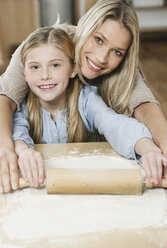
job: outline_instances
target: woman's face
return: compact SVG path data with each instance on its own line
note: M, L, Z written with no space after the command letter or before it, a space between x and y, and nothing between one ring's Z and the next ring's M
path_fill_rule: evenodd
M129 30L124 27L120 22L111 19L107 19L88 39L85 43L82 48L81 55L81 71L83 76L89 79L93 79L105 74L112 72L116 68L117 68L123 59L130 44L131 39L131 35Z

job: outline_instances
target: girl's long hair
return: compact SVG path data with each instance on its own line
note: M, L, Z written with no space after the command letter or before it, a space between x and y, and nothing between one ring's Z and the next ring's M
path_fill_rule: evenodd
M139 66L138 62L139 46L139 30L137 17L134 9L122 0L99 0L93 7L89 9L87 13L81 18L77 26L74 40L76 49L75 48L76 60L78 74L80 78L84 84L93 84L98 86L100 94L108 106L112 108L118 113L130 115L129 103L130 97L134 84L137 68ZM83 46L87 40L108 18L119 22L126 28L130 31L131 37L131 42L129 47L126 53L125 57L119 66L112 72L107 75L102 76L93 80L88 80L83 77L81 70L81 52Z
M74 48L73 43L69 36L68 36L66 32L61 29L50 27L45 27L37 30L30 34L30 35L26 40L21 52L21 56L23 65L25 65L26 56L30 50L43 44L51 44L62 51L67 55L72 66L74 66ZM66 110L67 108L66 116L67 124L68 142L80 142L84 140L84 129L82 121L78 109L78 99L79 93L83 85L77 78L73 79L70 79L67 89L66 100ZM30 126L30 135L35 143L38 144L42 143L42 116L40 103L38 98L30 89L27 99L28 118Z

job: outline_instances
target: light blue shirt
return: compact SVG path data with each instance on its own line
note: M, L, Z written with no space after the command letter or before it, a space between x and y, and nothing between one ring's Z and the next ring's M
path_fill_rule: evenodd
M79 111L85 126L90 132L98 132L105 137L114 150L123 156L129 158L136 159L136 156L134 148L137 141L144 137L152 138L150 133L148 129L143 124L138 122L136 119L127 117L127 116L115 113L112 109L107 106L99 95L96 87L92 86L90 87L84 86L80 93L78 103ZM51 143L67 143L68 141L66 119L66 110L58 111L58 117L56 123L53 121L49 112L42 108L43 133L42 138L42 144ZM21 110L15 113L13 119L13 141L22 140L26 142L29 146L33 147L34 143L29 134L29 127L26 104L25 103L21 105Z

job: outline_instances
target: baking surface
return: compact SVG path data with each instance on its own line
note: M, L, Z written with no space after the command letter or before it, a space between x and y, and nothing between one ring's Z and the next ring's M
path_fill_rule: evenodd
M63 248L74 247L99 248L103 247L136 248L152 248L167 247L167 199L165 190L161 189L148 190L141 196L91 195L46 195L46 189L29 189L31 188L0 196L0 247L5 248L30 248L35 248L58 247ZM88 167L94 163L98 167L102 166L109 168L110 164L122 166L129 168L139 169L139 166L133 161L122 158L113 151L106 142L102 143L70 144L46 145L39 145L35 148L41 151L45 160L45 167L51 167L55 166L60 168L70 166L77 167L79 159L81 161L80 166L83 167L87 165Z

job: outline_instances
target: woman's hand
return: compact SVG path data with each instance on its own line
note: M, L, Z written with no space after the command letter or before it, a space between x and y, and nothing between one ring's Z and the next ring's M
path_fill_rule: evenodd
M39 187L40 184L43 183L44 179L44 165L42 157L40 152L38 152L33 149L29 147L27 147L19 153L18 163L22 176L26 182L30 183L30 187Z
M148 138L140 138L136 143L135 148L135 152L142 157L142 161L144 169L145 169L146 175L148 177L149 181L155 183L155 184L159 184L161 181L162 177L163 167L166 168L167 168L167 157L166 157L162 154L160 149L156 146L152 140Z
M151 151L149 152L148 152L143 155L142 156L142 163L146 173L146 175L148 179L151 183L157 184L157 185L161 183L163 167L167 168L167 159L161 152L157 151Z
M134 111L134 117L139 121L143 123L147 126L151 133L154 141L156 145L160 148L161 152L167 157L167 121L160 108L157 104L153 103L146 102L138 106ZM166 181L167 179L167 169L165 166L164 171L164 177Z
M12 124L13 120L12 118L14 110L15 112L16 106L15 102L10 99L6 96L4 95L0 95L0 192L4 193L8 193L11 189L15 190L18 188L19 180L18 174L17 155L14 149L14 144L12 138Z
M18 170L17 159L17 155L14 151L14 149L5 149L5 147L2 149L0 149L0 193L7 193L11 191L12 188L14 190L18 189L19 183Z

